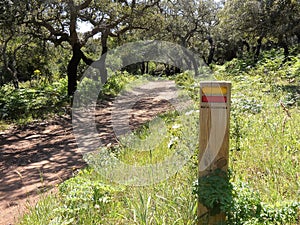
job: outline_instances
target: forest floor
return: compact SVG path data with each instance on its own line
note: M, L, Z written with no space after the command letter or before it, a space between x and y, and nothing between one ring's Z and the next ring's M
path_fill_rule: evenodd
M78 148L73 132L72 121L70 115L64 115L40 122L32 123L22 127L12 127L0 133L0 225L9 225L16 224L23 214L33 207L41 196L55 191L58 184L71 177L76 174L77 170L86 166L81 153ZM144 123L152 119L158 114L168 111L172 107L169 101L164 98L167 94L168 90L174 91L175 84L171 81L166 81L161 83L157 82L148 89L142 89L143 93L133 105L130 110L130 119L129 123L131 130L135 129ZM96 118L97 128L101 142L105 145L112 144L116 144L117 140L112 125L112 113L115 109L111 98L110 100L102 101L98 105L95 117ZM165 92L153 91L158 88L162 88Z

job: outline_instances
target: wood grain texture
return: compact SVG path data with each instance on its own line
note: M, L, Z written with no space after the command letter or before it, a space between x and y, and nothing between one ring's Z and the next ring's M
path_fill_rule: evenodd
M231 88L231 82L218 82L214 81L212 82L201 82L200 85L200 129L198 163L199 177L205 176L218 168L227 172L229 160L229 132L230 110ZM208 209L200 203L198 203L198 225L212 225L225 223L225 214L223 213L213 216L209 216ZM217 92L221 98L227 99L227 101L219 102L205 102L203 96L214 96ZM209 90L214 90L211 92L207 91Z

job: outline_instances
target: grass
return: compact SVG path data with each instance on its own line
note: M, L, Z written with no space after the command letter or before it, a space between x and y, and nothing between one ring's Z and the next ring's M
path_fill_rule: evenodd
M23 215L22 222L24 224L30 224L31 221L35 221L35 224L49 224L49 221L51 221L55 212L54 207L50 207L50 206L54 206L59 204L59 200L55 194L47 195L40 194L40 199L38 205L34 206L35 207L29 206L31 208L30 212L24 216Z
M299 161L300 157L300 127L296 125L300 123L300 110L297 96L294 97L295 101L293 106L289 106L286 97L291 95L284 87L290 85L286 76L278 76L284 73L280 70L286 70L291 68L288 66L278 69L276 66L272 71L274 78L261 76L259 72L263 66L267 64L266 69L270 62L267 61L246 73L242 73L238 75L222 74L219 78L229 79L233 82L232 105L232 114L231 127L232 131L231 140L231 166L237 175L236 179L245 181L250 184L257 190L259 190L264 201L274 203L284 201L287 199L300 201L300 187L299 183L300 167ZM300 81L299 74L295 74L295 84ZM238 134L234 131L238 126ZM300 62L298 66L300 69Z
M4 121L1 121L0 119L0 132L3 131L7 130L10 126L10 124Z
M60 195L43 199L37 206L32 209L31 213L25 216L20 224L194 224L195 220L196 201L194 197L190 194L193 180L189 180L184 174L178 175L170 180L166 181L154 186L138 187L132 187L117 185L112 186L102 183L103 179L94 171L90 169L84 169L76 177L69 180L60 186ZM187 172L187 167L183 170Z
M229 210L228 215L231 224L271 225L276 224L288 224L295 225L300 223L299 203L300 199L300 127L300 111L298 93L294 88L289 88L292 79L293 85L299 87L300 77L299 73L300 64L299 59L292 59L293 64L286 64L282 65L281 53L267 53L257 65L247 64L247 60L236 60L215 68L216 79L233 81L232 99L230 147L230 167L234 201ZM142 187L122 185L108 181L91 167L81 170L78 175L66 181L59 186L59 194L50 199L47 198L41 201L21 220L20 224L141 224L196 224L196 217L197 197L193 194L194 182L197 178L197 147L195 147L193 155L182 169L168 179L152 185ZM176 146L184 147L188 141L181 146L177 138L187 140L193 134L197 136L197 132L189 132L180 129L189 129L188 123L195 124L192 119L192 115L181 116L170 114L162 118L167 122L167 133L151 154L147 152L137 153L127 146L121 146L115 149L114 155L119 160L137 165L141 165L158 160L163 160L166 155L176 152ZM145 127L136 132L137 136L147 139L149 135L146 124ZM151 136L159 136L158 132L152 131ZM185 74L179 85L184 86ZM188 79L187 85L189 88L192 80ZM189 133L188 137L183 137L183 133ZM192 95L196 95L193 87Z

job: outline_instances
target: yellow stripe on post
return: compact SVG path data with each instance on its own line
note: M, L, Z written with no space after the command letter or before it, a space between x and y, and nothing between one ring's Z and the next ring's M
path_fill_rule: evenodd
M227 93L227 87L221 86L206 86L208 87L204 87L203 86L202 91L205 95L226 95Z

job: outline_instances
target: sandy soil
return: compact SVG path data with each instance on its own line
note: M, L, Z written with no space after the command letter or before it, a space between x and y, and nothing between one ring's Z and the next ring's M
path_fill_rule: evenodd
M66 115L44 121L30 124L24 127L13 127L0 133L0 225L16 224L18 220L29 208L35 205L42 193L55 192L55 186L75 174L77 170L86 166L81 154L77 147L76 141L72 132L73 130L70 115ZM131 109L130 125L131 129L135 129L158 114L166 111L171 108L171 104L166 100L149 95L145 95L136 102ZM111 117L111 113L114 109L111 101L107 101L99 104L96 117L97 127L102 143L107 144L111 143L116 145L117 141L112 128Z

